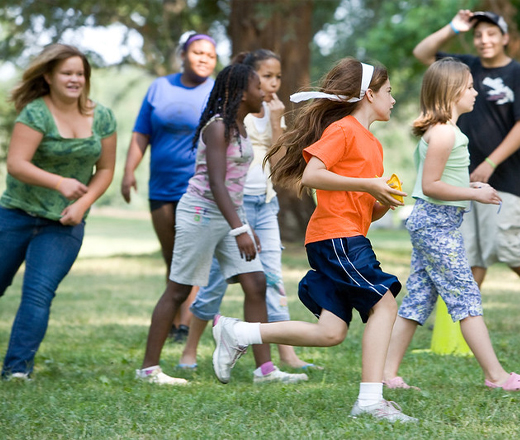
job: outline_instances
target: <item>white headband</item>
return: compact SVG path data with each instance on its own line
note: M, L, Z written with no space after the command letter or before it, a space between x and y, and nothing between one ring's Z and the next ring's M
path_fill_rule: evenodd
M328 99L334 101L345 101L347 97L343 95L337 95L329 94L322 92L301 92L290 95L290 101L296 103L312 99L319 98L323 98ZM362 67L362 79L360 92L359 97L355 97L347 100L346 102L353 103L357 102L363 99L364 96L369 87L373 74L374 70L374 66L363 63L361 63Z

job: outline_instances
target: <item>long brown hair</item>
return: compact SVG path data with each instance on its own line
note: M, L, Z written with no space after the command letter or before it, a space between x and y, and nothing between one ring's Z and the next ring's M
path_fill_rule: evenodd
M285 147L286 154L275 165L272 170L272 179L275 184L286 187L291 187L295 184L300 184L300 196L303 189L300 183L306 164L302 154L303 149L309 146L321 138L322 134L329 125L351 114L360 102L350 103L344 102L351 98L359 96L362 78L362 67L360 61L349 57L341 60L321 79L320 86L318 90L325 93L345 96L345 101L333 101L326 99L316 99L306 104L301 110L296 119L293 127L280 137L270 150L266 156L265 161ZM388 74L386 68L382 66L375 66L373 74L369 88L375 92L379 91L388 78Z
M470 74L470 70L468 66L455 58L447 57L436 61L428 68L424 75L421 89L420 102L420 106L421 112L419 116L413 123L412 133L417 136L422 136L428 128L439 123L443 124L451 119L453 104L459 100L467 84Z
M78 105L80 113L85 115L91 113L92 107L89 102L91 67L86 57L83 53L73 46L62 44L53 44L46 47L31 63L27 69L23 73L22 79L12 91L10 100L14 102L15 108L18 113L28 104L34 100L50 93L50 88L44 76L52 74L55 68L63 61L72 57L80 57L82 61L84 69L85 84L81 95L78 101Z

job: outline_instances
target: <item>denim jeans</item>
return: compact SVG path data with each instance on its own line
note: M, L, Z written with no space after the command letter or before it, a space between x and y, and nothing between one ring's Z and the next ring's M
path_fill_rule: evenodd
M47 330L51 303L59 284L69 271L78 255L84 235L84 221L76 226L65 226L58 222L39 217L32 216L21 210L0 208L0 297L4 294L21 265L25 260L25 270L22 289L21 302L12 327L10 339L2 370L2 377L16 372L31 373L33 369L34 358Z
M268 317L269 322L281 321L290 319L282 276L281 259L281 253L282 249L277 215L279 210L279 206L276 196L269 203L265 203L265 195L259 196L244 195L244 208L248 222L255 231L260 240L261 248L259 255L266 278L267 285L266 298ZM208 285L200 288L195 299L190 308L193 314L201 320L211 320L218 312L227 287L227 283L221 273L217 259L214 257L212 263Z

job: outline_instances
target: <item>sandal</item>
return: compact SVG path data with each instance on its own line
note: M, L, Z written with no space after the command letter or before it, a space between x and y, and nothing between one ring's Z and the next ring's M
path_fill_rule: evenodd
M398 376L394 378L387 381L383 381L383 385L391 389L411 389L415 390L420 391L420 388L413 386L408 385L400 376Z
M505 391L520 391L520 375L513 372L511 372L509 377L507 381L503 384L501 385L497 385L487 380L485 380L485 385L490 388L493 389L500 388L504 390Z

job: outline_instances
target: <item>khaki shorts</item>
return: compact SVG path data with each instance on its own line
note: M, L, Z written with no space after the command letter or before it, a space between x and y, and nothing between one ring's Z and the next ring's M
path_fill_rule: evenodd
M263 267L259 257L249 262L242 258L235 237L229 236L230 227L218 208L214 203L185 194L179 202L176 211L175 241L170 276L171 280L180 284L196 286L207 286L213 255L218 259L223 277L230 283L237 283L236 275L253 272L263 272ZM241 206L237 212L243 223L246 223L246 217Z
M497 262L502 262L513 268L520 267L520 197L504 192L498 192L503 201L499 214L497 205L490 205L473 202L469 212L465 214L461 229L463 236L468 260L471 267L476 266L486 268Z

